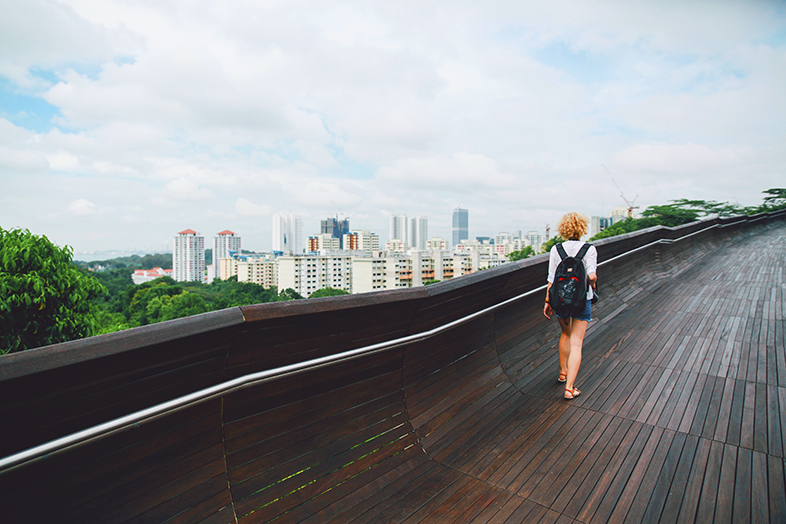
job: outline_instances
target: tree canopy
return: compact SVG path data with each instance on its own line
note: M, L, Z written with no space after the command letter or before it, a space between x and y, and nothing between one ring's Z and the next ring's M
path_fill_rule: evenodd
M330 287L326 287L317 290L310 294L308 298L316 298L334 296L345 295L349 294L347 291Z
M509 261L515 261L520 260L534 256L535 256L535 249L531 246L525 246L523 249L509 253L508 256Z
M550 252L551 248L558 243L562 243L566 240L560 235L556 235L558 236L553 237L542 244L541 249L541 253L546 253Z
M34 235L28 230L15 229L7 231L0 227L0 354L4 354L85 337L93 334L99 327L92 301L107 292L104 286L72 264L72 250L68 246L61 248L52 243L47 237Z

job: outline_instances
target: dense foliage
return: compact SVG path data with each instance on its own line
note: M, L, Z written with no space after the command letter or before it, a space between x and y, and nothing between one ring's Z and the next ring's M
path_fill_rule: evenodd
M59 248L44 236L33 235L30 231L17 229L6 231L0 227L0 354L4 354L89 336L97 330L98 322L92 301L107 291L100 283L83 272L72 263L72 251L70 247Z
M99 318L102 327L100 332L105 333L138 326L145 325L192 315L237 306L300 299L304 298L290 289L284 290L279 294L275 287L265 288L253 283L238 282L236 276L224 281L216 279L210 284L203 284L195 282L177 282L169 277L163 277L138 285L133 285L128 277L128 283L124 283L112 269L93 274L98 281L105 282L110 294L97 298L94 302L99 309Z
M520 260L534 256L535 256L535 249L531 246L525 246L524 248L518 251L514 251L508 254L508 259L510 262Z
M349 294L347 291L330 287L325 287L327 288L322 288L315 291L308 298L315 298L335 296L345 295Z

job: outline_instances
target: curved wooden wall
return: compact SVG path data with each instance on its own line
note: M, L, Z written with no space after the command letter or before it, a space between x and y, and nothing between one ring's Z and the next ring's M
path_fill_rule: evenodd
M495 456L487 452L509 439L502 428L478 430L477 420L508 409L523 418L541 412L535 371L555 366L556 325L542 317L542 295L537 294L428 340L242 390L28 464L0 473L0 495L7 521L42 522L210 522L324 521L340 512L346 520L365 511L370 495L397 491L403 474L439 463L475 477ZM11 355L0 358L0 420L0 456L7 456L42 443L236 377L429 330L545 284L546 254L431 286L405 290L235 308ZM659 227L597 242L602 262L660 239L686 239L649 247L605 265L600 272L602 297L592 329L604 330L604 323L633 302L645 287L695 265L708 250L719 249L730 238L783 222L784 212L739 219L703 221L672 229ZM373 511L384 511L384 504L376 504Z

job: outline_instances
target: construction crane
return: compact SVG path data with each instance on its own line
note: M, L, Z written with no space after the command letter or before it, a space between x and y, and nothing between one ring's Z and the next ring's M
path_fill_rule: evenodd
M634 206L634 204L639 195L637 194L633 201L628 201L624 194L624 193L611 175L610 171L606 167L605 165L601 164L609 175L616 188L620 191L620 195L623 200L627 206L627 214L628 218L632 218L634 209L639 209L639 206Z

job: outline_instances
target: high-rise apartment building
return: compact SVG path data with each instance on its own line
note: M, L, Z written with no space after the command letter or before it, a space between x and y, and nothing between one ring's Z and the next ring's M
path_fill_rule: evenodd
M357 230L343 236L343 248L346 250L352 250L368 252L377 251L380 249L379 235L368 230Z
M302 217L294 215L282 214L275 214L273 217L272 251L276 252L302 254L305 248L305 244L303 234L303 222Z
M190 281L203 282L205 278L205 264L204 237L195 231L189 229L179 232L174 238L173 247L173 269L172 278L177 281Z
M391 214L390 217L389 240L396 239L404 243L408 244L408 227L407 216L404 214Z
M428 219L424 216L418 216L410 219L407 240L409 247L421 250L425 250L428 239Z
M348 292L352 291L352 254L331 254L327 255L300 255L284 256L277 258L279 289L291 288L304 297L308 297L312 293L318 289L329 287L337 289L342 289Z
M468 210L460 208L456 208L453 212L452 222L453 226L453 234L452 241L454 246L456 246L464 241L469 239L468 216Z
M329 251L341 250L341 239L335 238L329 233L324 233L316 236L312 236L308 238L308 252Z
M234 252L239 253L241 250L241 238L233 232L225 229L214 237L213 248L213 264L216 276L221 274L220 264L222 259L226 259L230 258L230 252Z

